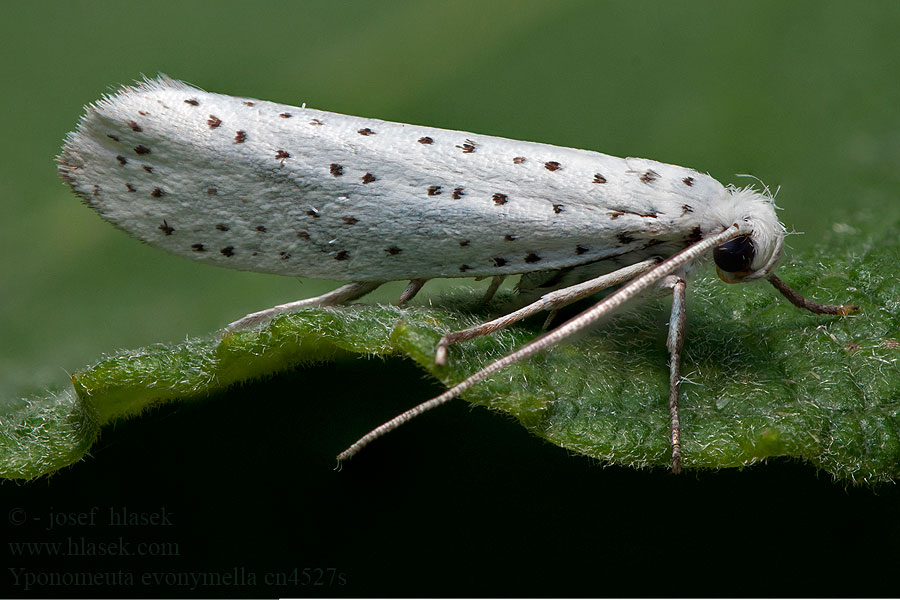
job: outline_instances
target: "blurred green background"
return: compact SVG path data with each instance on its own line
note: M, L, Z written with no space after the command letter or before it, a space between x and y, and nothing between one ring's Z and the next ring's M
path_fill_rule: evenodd
M726 183L748 183L734 174L753 174L780 191L781 218L790 229L806 233L788 238L792 248L804 248L856 225L860 215L874 215L886 225L900 220L900 2L592 2L473 1L465 2L150 2L89 1L5 3L0 28L2 218L0 224L0 401L66 385L66 372L85 366L105 352L210 333L245 313L331 289L332 283L232 271L196 264L144 245L110 226L81 204L56 176L53 157L87 105L121 84L161 72L208 90L345 113L596 150L619 156L640 156L697 168ZM717 594L765 593L765 588L722 588ZM394 300L402 284L379 293L379 299ZM528 595L528 587L501 588ZM563 585L561 595L579 593Z

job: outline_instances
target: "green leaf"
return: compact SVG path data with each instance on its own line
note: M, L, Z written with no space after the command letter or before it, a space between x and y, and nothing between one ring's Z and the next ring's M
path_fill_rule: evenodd
M894 229L874 240L845 227L817 250L782 264L778 275L800 292L818 301L860 304L860 313L843 318L813 315L795 308L766 285L729 286L706 274L689 285L687 341L684 348L681 411L685 468L740 467L775 455L802 458L842 480L856 482L886 481L900 476L900 284L895 273L900 260L900 234ZM0 423L0 476L33 479L79 460L94 442L102 425L138 414L155 404L204 398L235 384L345 356L405 354L448 386L537 336L542 318L451 348L448 367L437 368L432 363L433 347L443 333L477 323L501 311L510 294L486 308L478 305L479 290L464 289L440 300L436 307L349 306L332 309L308 309L278 319L262 329L117 353L72 376L76 393L19 401L8 408ZM669 301L660 297L637 304L590 333L507 368L464 394L464 400L511 414L535 434L569 450L615 464L667 467L670 460L668 442L668 356L665 346Z

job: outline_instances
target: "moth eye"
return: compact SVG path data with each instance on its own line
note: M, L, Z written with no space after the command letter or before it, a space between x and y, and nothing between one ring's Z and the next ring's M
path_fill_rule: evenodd
M715 248L714 253L714 262L723 272L734 273L749 271L756 254L755 246L749 236L739 236Z

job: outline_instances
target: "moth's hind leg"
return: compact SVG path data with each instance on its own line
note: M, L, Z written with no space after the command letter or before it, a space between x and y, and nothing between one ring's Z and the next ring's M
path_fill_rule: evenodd
M499 275L491 277L491 282L484 295L481 302L485 304L489 302L494 296L499 289L503 282L507 276L505 275Z
M263 324L278 315L306 307L320 307L331 306L348 302L359 298L379 287L384 282L355 282L340 287L323 295L280 305L261 311L249 314L231 323L226 328L227 332Z
M404 290L401 294L397 302L397 306L402 306L417 295L424 285L430 279L413 279Z
M630 280L648 271L660 262L657 258L652 258L581 283L547 293L531 304L501 317L470 328L450 333L442 337L435 349L435 364L442 365L446 363L447 349L450 345L492 333L539 312L546 310L555 311L567 305L587 297L610 287Z

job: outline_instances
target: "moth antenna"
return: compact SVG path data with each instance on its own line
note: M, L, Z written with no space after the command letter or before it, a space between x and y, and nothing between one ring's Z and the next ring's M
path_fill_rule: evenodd
M414 418L455 398L492 374L517 361L556 344L567 337L584 329L624 303L673 272L698 258L704 253L740 235L751 233L736 223L720 233L702 240L686 248L635 279L592 307L553 330L542 335L515 351L486 366L443 393L406 411L374 429L359 439L337 456L338 461L348 460L370 443Z

